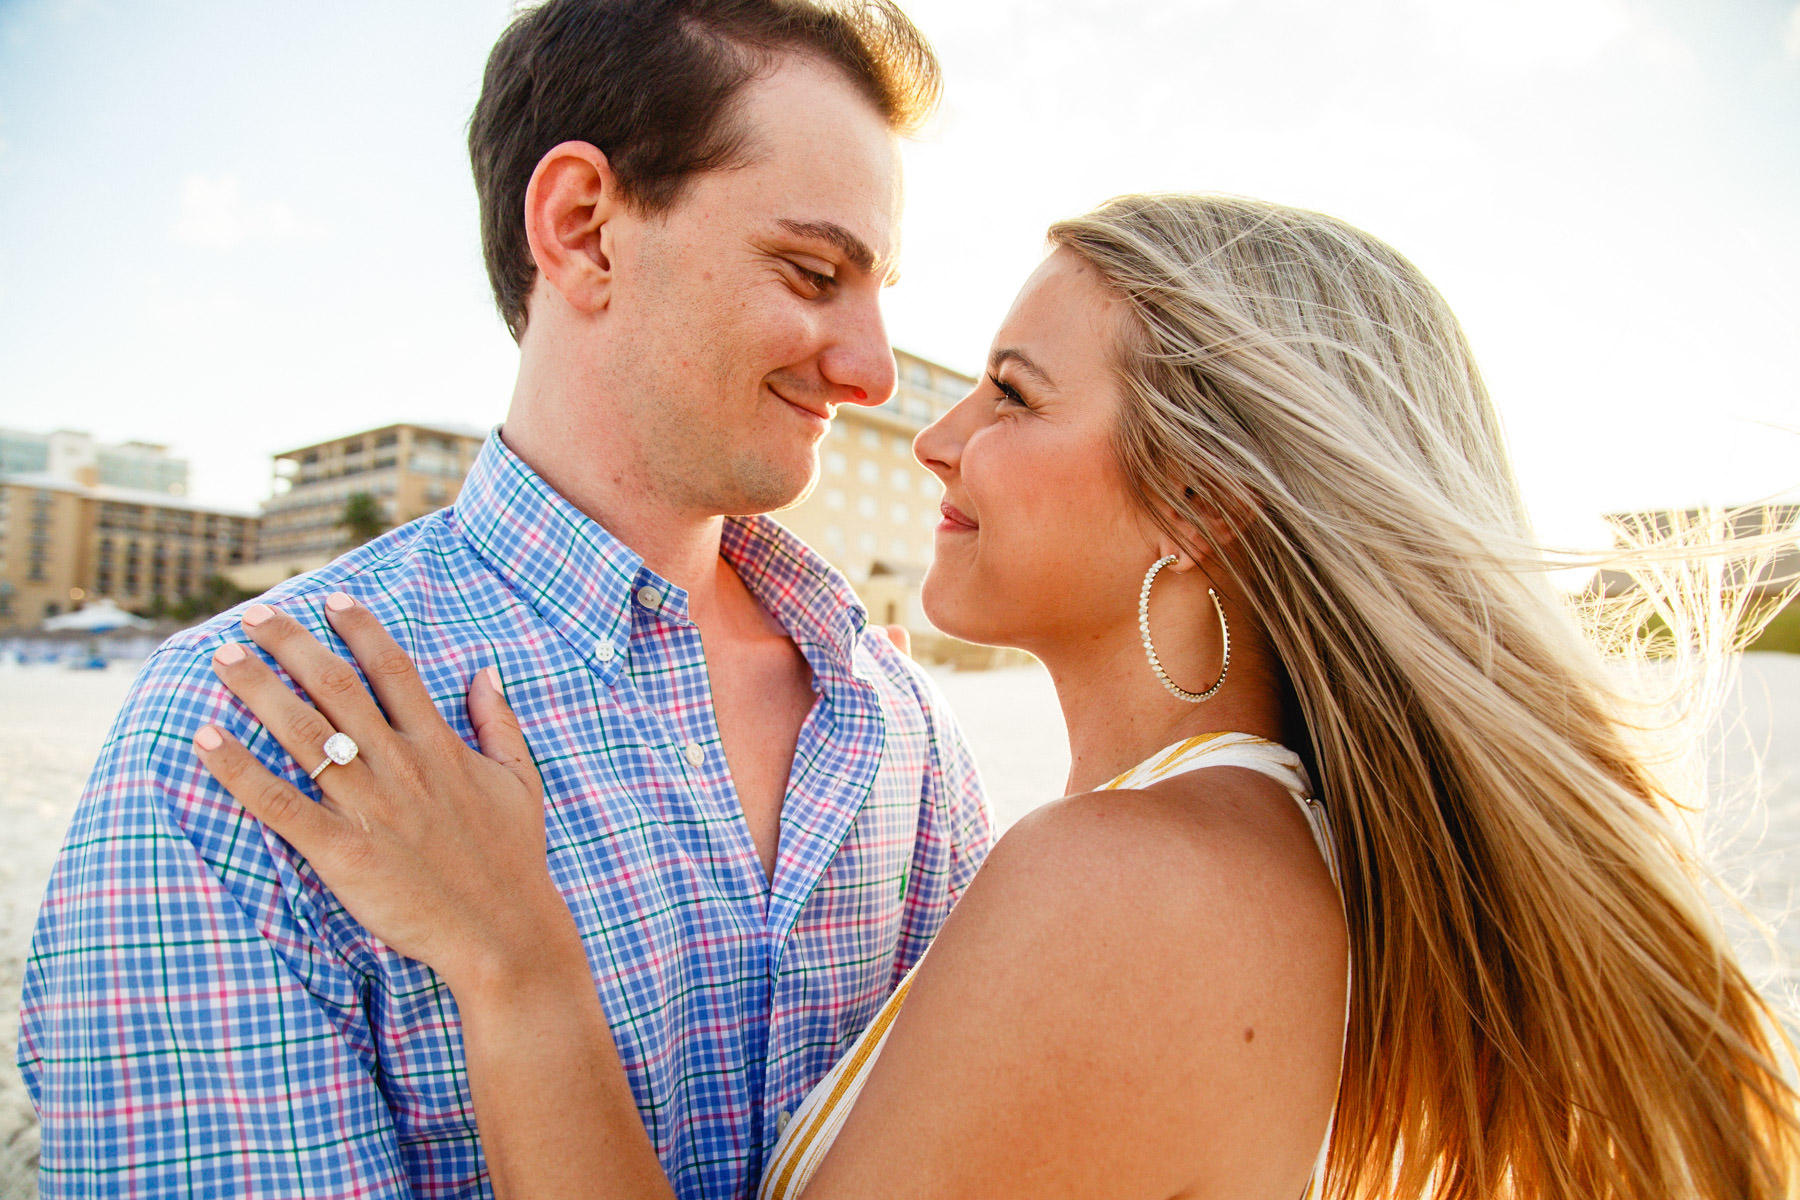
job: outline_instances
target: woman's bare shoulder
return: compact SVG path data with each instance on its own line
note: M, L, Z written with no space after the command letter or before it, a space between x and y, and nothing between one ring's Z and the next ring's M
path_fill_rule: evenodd
M1141 789L1100 791L1066 797L1036 809L1007 832L993 851L982 906L1004 910L1064 904L1074 910L1062 915L1099 926L1148 921L1147 929L1176 933L1185 922L1203 921L1203 937L1243 927L1293 926L1292 933L1319 922L1336 929L1342 917L1337 892L1299 804L1283 786L1252 769L1221 767L1189 772Z
M1157 788L1065 798L1028 816L1001 839L931 950L813 1196L858 1196L879 1163L904 1164L922 1194L996 1196L995 1179L1019 1179L1018 1194L1180 1195L1204 1172L1213 1183L1231 1180L1236 1194L1258 1194L1263 1182L1298 1195L1335 1088L1343 1018L1344 934L1334 891L1301 820L1302 858L1290 827L1248 811L1193 817L1184 789ZM1215 771L1208 791L1229 810L1271 802L1251 773ZM1296 808L1277 786L1272 799Z

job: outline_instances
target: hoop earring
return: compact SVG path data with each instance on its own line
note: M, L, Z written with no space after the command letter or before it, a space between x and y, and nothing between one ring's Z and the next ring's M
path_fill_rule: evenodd
M1192 693L1181 688L1171 680L1161 663L1151 638L1148 616L1149 597L1155 578L1164 567L1177 561L1177 555L1168 555L1155 562L1149 569L1143 581L1138 606L1140 634L1150 667L1158 679L1172 695L1188 703L1200 703L1210 699L1219 691L1226 679L1230 663L1230 632L1224 609L1216 590L1209 586L1208 593L1213 603L1220 622L1223 656L1219 674L1212 686L1202 693Z

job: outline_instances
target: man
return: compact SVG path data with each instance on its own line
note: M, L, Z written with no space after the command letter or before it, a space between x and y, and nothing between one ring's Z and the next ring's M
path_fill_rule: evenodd
M440 708L466 738L465 686L494 663L544 774L550 865L580 928L648 1129L680 1196L747 1196L782 1122L920 953L986 852L988 824L965 748L919 675L876 633L839 576L767 518L730 519L792 503L808 486L835 406L881 403L895 386L877 298L893 272L900 187L895 141L934 101L936 66L915 29L886 4L838 14L775 0L556 0L519 18L494 50L470 133L490 276L522 357L513 403L456 502L262 598L327 639L321 605L338 591L369 607L410 651ZM100 758L49 887L25 981L19 1061L42 1118L44 1195L450 1195L486 1189L453 1005L434 975L369 937L286 844L245 816L199 766L188 740L204 722L220 724L302 788L314 763L292 762L215 681L210 660L246 639L232 613L166 643L146 666Z

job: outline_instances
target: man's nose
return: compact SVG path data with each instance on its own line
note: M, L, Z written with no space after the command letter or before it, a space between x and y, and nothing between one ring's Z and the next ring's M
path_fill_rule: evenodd
M825 379L842 392L833 400L871 406L883 404L893 396L897 385L897 368L878 301L873 298L859 299L846 307L834 340L822 356L821 371Z

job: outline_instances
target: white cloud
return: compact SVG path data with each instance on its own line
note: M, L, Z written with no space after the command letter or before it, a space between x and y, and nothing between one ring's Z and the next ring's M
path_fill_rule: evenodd
M215 249L228 249L256 240L314 240L326 236L328 228L297 213L291 206L279 201L252 202L245 199L240 182L234 174L224 173L214 176L188 175L183 178L179 215L170 232L174 241Z
M1790 14L1787 23L1784 40L1784 47L1786 55L1790 58L1800 60L1800 4L1796 6Z

